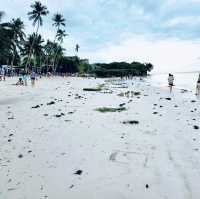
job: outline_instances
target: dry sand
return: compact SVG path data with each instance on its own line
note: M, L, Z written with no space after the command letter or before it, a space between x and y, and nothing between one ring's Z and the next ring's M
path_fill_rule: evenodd
M17 80L14 78L0 83L0 199L40 199L44 198L53 199L148 199L200 199L200 131L198 127L200 123L200 101L189 93L176 90L173 94L169 94L168 90L152 87L148 81L136 79L129 81L95 79L67 78L40 79L37 83L35 88L10 85ZM119 107L120 104L128 109L127 111L108 113L99 113L95 109L101 107ZM100 92L89 92L83 91L83 87L95 87L103 82L108 90ZM139 95L127 96L117 96L122 92L127 91L141 92ZM128 124L131 119L140 123L134 122Z

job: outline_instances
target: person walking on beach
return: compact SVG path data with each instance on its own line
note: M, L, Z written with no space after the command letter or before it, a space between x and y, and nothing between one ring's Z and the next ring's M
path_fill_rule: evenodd
M200 73L197 81L196 90L196 95L200 95Z
M30 75L31 81L31 85L34 87L35 86L36 74L33 70Z
M172 92L172 88L174 85L174 76L171 74L169 74L168 78L168 82L170 90L170 94Z

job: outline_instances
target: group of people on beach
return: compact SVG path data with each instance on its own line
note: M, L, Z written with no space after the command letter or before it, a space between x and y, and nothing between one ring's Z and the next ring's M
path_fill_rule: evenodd
M27 86L28 84L28 82L29 74L24 71L20 74L20 75L18 80L16 84L15 85ZM36 73L37 72L32 71L30 74L31 85L34 86L35 86L35 82L37 78Z
M171 94L172 90L172 89L174 85L174 75L170 73L169 72L168 79L168 83L170 91ZM200 73L196 84L196 95L200 95Z
M35 81L37 80L37 76L35 71L33 71L29 73L27 73L24 69L20 74L19 78L15 85L27 86L28 84L29 75L30 75L31 85L34 86L35 86ZM168 84L170 91L171 94L172 90L172 89L174 85L174 81L175 79L173 74L169 73L168 78ZM6 79L6 70L4 68L0 68L0 81L5 81ZM198 79L196 85L196 95L200 95L200 75L199 73ZM50 77L51 75L51 73L49 73L48 72L47 77Z

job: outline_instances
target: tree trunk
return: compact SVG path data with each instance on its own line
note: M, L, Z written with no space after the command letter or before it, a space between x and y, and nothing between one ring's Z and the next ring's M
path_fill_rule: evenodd
M11 72L13 68L13 67L16 54L16 46L14 45L15 41L14 43L16 35L14 32L13 45L13 49L14 47L13 52L13 56L11 62Z
M12 61L11 62L11 72L13 70L14 62L16 54L16 50L14 46Z
M58 26L56 33L53 43L54 45L56 41L56 39L57 33L59 29L59 28ZM43 62L47 62L48 65L49 60L49 56L47 56L46 60ZM50 54L51 56L51 52L53 51L53 45L52 48L50 50ZM50 61L51 61L51 60L50 59ZM47 67L48 67L48 66L47 65Z
M27 67L29 63L30 65L30 59L31 59L33 47L35 42L35 38L33 38L33 40L29 53L27 61L25 66L25 70L27 73ZM38 22L36 31L36 35L34 36L37 36L39 28L39 20Z
M56 51L55 56L54 54L53 64L54 72L56 69L55 64L57 55L59 48L57 48ZM61 45L62 41L61 43L60 41L60 47Z

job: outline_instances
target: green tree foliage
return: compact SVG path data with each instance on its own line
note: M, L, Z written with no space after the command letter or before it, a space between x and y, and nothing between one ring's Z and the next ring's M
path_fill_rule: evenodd
M93 73L100 77L109 77L114 76L118 77L129 76L145 76L148 74L146 73L150 71L153 69L153 65L150 63L145 63L133 62L129 64L130 63L122 62L114 62L109 64L103 63L98 63L93 65Z
M57 30L56 33L55 37L54 42L57 46L56 48L52 48L51 51L53 51L53 53L52 64L54 73L56 70L57 65L56 67L56 65L58 62L61 55L62 49L61 45L62 45L64 37L68 36L67 35L65 32L65 30L63 30L60 28L61 26L64 27L66 26L66 19L64 18L62 14L58 13L56 13L55 15L54 13L53 19L52 17L53 23L52 25L56 27ZM60 44L56 44L56 40L58 43Z
M20 18L16 18L18 19L12 19L12 21L11 22L1 23L0 26L0 64L7 64L7 65L11 64L12 67L15 62L15 64L19 63L19 52L23 43L25 35L24 31L23 33L24 27L24 25Z
M46 6L42 5L40 1L35 1L34 4L31 5L32 11L28 12L29 20L33 20L33 25L34 27L37 23L37 28L36 35L38 30L39 28L39 27L43 25L43 21L42 17L47 15L50 12L48 11Z
M36 31L35 33L37 36L39 29L39 27L43 25L43 21L42 17L47 15L50 12L48 11L46 6L42 5L40 1L35 1L34 4L31 5L32 11L28 12L29 20L33 21L33 26L37 25ZM27 60L25 67L28 68L26 67L30 64L30 60L33 52L31 51L33 51L33 47L35 40L33 40L32 45L30 48L29 54Z
M19 53L22 48L22 47L24 43L25 34L24 31L24 23L20 20L22 19L18 18L16 19L12 19L12 21L11 22L7 24L7 26L11 33L11 48L12 54L11 67L13 67L15 59L19 56Z
M11 66L18 65L22 65L26 70L29 66L30 70L32 67L36 68L40 71L46 72L51 71L51 72L74 73L92 73L100 77L108 77L115 76L120 77L124 76L147 75L147 73L153 69L153 65L150 63L144 63L134 62L130 63L122 62L114 62L109 64L103 63L99 63L90 65L88 60L81 60L78 56L66 57L64 54L65 49L62 47L64 39L67 35L65 30L63 29L66 25L66 21L62 14L58 13L54 14L53 19L53 26L56 30L54 41L51 41L47 39L44 40L40 34L38 34L40 26L44 25L43 24L43 17L47 15L49 12L46 6L45 6L39 1L35 1L31 6L31 10L28 14L29 20L32 21L34 28L36 25L36 30L30 35L26 36L24 30L24 25L23 21L19 18L13 19L9 22L2 22L3 17L5 13L2 11L0 11L0 65L6 64ZM80 47L77 43L75 47L76 54L78 53Z
M64 50L65 50L62 46L64 39L67 35L64 30L61 29L61 27L65 27L65 19L62 14L57 13L53 17L53 24L56 28L56 33L54 42L47 39L45 44L44 40L40 34L38 34L40 26L44 25L43 24L43 17L49 13L46 6L42 5L41 1L35 1L31 6L31 10L28 14L29 20L33 22L33 26L37 26L35 32L26 37L24 30L24 24L20 18L14 19L10 22L2 23L2 19L5 13L2 11L0 11L0 65L22 65L25 69L34 67L47 72L50 68L53 72L64 56Z
M24 48L22 50L22 54L24 58L24 59L23 65L26 65L28 58L30 62L29 68L30 67L34 65L36 67L41 67L42 63L42 60L44 55L43 48L44 48L43 45L44 41L41 35L40 35L33 33L33 34L28 36L27 40L25 41ZM29 52L32 51L31 56L31 58Z
M54 14L52 21L53 19L53 27L54 25L57 29L58 30L59 30L61 26L65 26L66 25L65 22L66 21L62 14L58 13Z
M64 73L78 73L79 70L78 69L80 63L80 59L76 56L70 57L65 57L67 56L63 57L60 60L58 65L61 66L57 69L60 71Z

